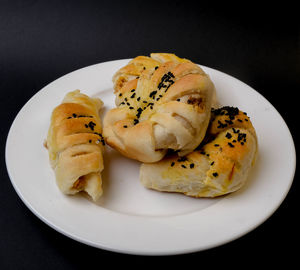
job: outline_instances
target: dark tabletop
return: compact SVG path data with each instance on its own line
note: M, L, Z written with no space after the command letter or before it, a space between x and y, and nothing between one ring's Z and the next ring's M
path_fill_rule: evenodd
M241 1L241 6L230 6L226 4L217 4L213 7L199 1L200 5L196 5L187 1L161 1L155 4L147 1L32 1L0 1L0 71L1 109L0 142L1 149L0 226L0 269L81 269L89 267L111 267L123 262L131 266L143 267L147 266L154 267L162 264L182 267L225 266L258 266L262 263L268 265L282 263L286 265L298 260L294 243L298 244L299 233L297 189L300 190L296 175L291 189L286 198L276 212L265 222L257 228L239 239L219 247L201 252L176 256L158 257L133 256L106 251L87 246L66 237L49 227L36 217L24 204L13 189L7 173L4 154L7 135L11 124L18 112L27 101L44 86L63 75L80 68L105 61L128 58L132 58L138 55L148 55L152 52L172 52L195 62L224 72L241 80L255 89L269 100L283 117L290 129L296 145L299 101L296 95L299 90L300 39L298 9L284 2L263 7L250 1Z

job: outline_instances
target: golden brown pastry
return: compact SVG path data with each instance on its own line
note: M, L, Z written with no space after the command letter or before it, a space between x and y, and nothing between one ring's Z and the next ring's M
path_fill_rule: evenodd
M246 182L250 169L254 163L258 147L256 133L248 116L237 108L227 106L212 111L212 118L206 137L201 145L193 152L183 157L179 157L176 155L169 156L156 163L150 164L142 164L140 171L140 180L145 187L161 191L176 192L180 192L193 197L213 197L229 193L237 190Z
M157 53L152 53L151 57L139 56L135 58L124 67L117 71L113 78L117 108L112 109L105 115L103 135L107 143L127 157L144 162L156 162L164 157L168 149L176 150L182 156L192 151L197 147L204 137L209 122L212 103L215 91L213 83L199 66L186 59L182 59L173 54Z
M99 116L99 111L103 104L101 100L97 98L90 98L77 90L67 94L60 105L55 108L52 113L51 122L46 143L49 153L50 163L55 172L57 184L61 191L66 194L74 194L80 191L86 191L95 201L102 195L102 187L101 172L103 169L103 150L104 140L102 136L102 128Z

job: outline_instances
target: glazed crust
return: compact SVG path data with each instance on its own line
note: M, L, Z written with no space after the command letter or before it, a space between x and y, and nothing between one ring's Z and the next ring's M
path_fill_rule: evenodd
M74 194L80 191L85 191L91 196L93 200L97 200L102 195L102 185L101 172L103 169L103 148L104 140L102 137L102 128L100 119L98 114L103 104L100 99L90 98L77 90L67 94L62 103L53 110L51 118L51 122L48 133L46 145L49 152L49 157L51 165L55 172L56 180L58 186L63 193L68 194Z
M195 197L213 197L223 195L237 190L243 186L247 179L251 168L254 163L258 147L256 133L254 128L248 116L236 108L230 107L224 107L217 110L213 110L210 124L205 138L201 145L193 152L181 158L176 155L171 155L156 163L150 164L142 164L140 171L140 180L145 187L161 191L178 192Z
M139 56L135 58L117 72L113 77L117 108L112 109L105 115L103 135L107 143L127 157L144 162L156 162L164 157L168 149L177 150L179 155L184 155L194 150L203 139L210 119L210 113L215 93L214 85L208 76L199 66L186 59L182 59L173 54L158 54L151 54L151 57Z

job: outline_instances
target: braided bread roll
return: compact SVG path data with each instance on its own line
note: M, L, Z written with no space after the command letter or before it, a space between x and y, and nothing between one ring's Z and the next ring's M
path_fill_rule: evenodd
M189 196L198 197L214 197L236 191L246 182L250 169L254 163L258 147L256 133L248 116L237 108L229 107L223 107L212 112L212 119L205 139L198 149L189 154L184 157L179 158L175 155L167 157L157 163L149 164L142 164L140 171L140 179L142 184L146 187L160 191L177 192L183 193Z
M104 102L97 98L90 98L77 90L67 94L63 100L62 104L56 107L52 112L51 123L49 130L46 144L49 154L50 163L55 172L57 184L61 191L66 194L74 194L80 191L86 191L95 202L102 194L102 182L100 173L104 169L102 156L104 141L101 134L102 130L100 119L98 114Z
M104 137L107 143L127 157L144 162L156 162L164 157L168 149L176 150L181 156L193 151L203 139L209 122L212 103L215 91L213 83L199 66L186 59L182 59L172 54L152 53L151 57L141 56L135 58L117 72L113 77L117 108L111 110L104 116Z

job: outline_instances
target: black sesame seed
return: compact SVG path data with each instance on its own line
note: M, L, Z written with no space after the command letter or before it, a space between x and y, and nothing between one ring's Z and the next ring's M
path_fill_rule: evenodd
M123 100L127 101L129 99L126 98Z
M143 103L147 103L147 101L143 101Z
M181 157L176 161L181 162L189 160L186 158L188 157L183 156L185 157Z
M149 98L150 97L154 98L156 93L157 93L157 91L153 91L149 94Z
M248 119L247 118L243 119L248 122Z
M125 103L129 106L130 106L130 103L129 102Z
M134 98L136 94L134 92L130 97L130 98Z
M218 147L220 145L218 144L214 144L215 147Z
M186 166L182 164L181 167L186 168Z
M137 101L140 101L141 98L139 97L138 96Z
M135 90L136 89L132 89L131 92L134 92Z
M242 120L241 119L237 119L237 121L242 122Z
M134 107L130 106L129 108L130 110L134 109Z
M230 139L232 136L228 131L225 136L226 136L226 138Z
M120 105L124 105L125 103L126 102L121 102Z
M71 119L73 117L71 116L66 119Z
M190 168L194 168L195 164L194 166L194 163L191 163L190 166Z
M232 120L226 120L224 121L230 125L232 125L233 124Z
M122 95L122 93L120 93L119 96L120 98Z
M214 165L215 162L213 162L215 161L211 162L210 166L211 164L211 166Z
M233 148L234 146L232 143L228 142L228 145Z
M127 128L129 126L125 125L124 124L123 128Z
M212 175L215 177L219 176L218 175L217 171L216 173L215 171Z
M171 165L172 168L175 164L175 162L172 162Z
M89 143L93 142L91 141L93 140L89 140Z
M87 129L89 127L86 123L85 126Z
M75 119L77 116L77 114L73 113L72 115Z

